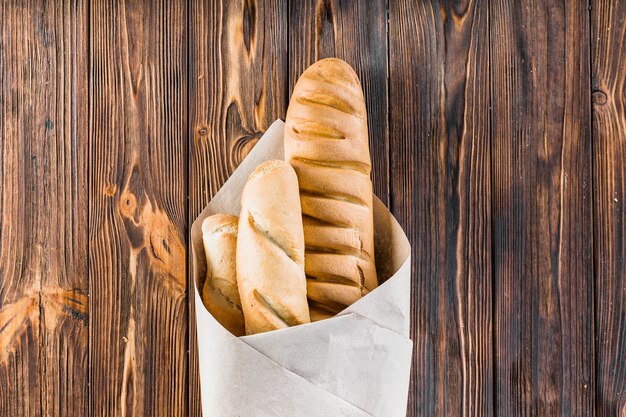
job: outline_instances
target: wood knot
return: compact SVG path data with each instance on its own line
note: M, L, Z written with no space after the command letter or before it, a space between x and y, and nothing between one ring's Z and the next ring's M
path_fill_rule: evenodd
M24 295L14 303L5 303L0 310L0 363L5 360L19 343L19 339L24 332L31 327L38 318L39 308L39 298L37 293L34 292Z
M110 197L114 196L114 195L116 191L116 185L114 184L109 184L105 189L105 194Z
M236 139L232 146L232 153L234 161L235 166L232 168L235 168L241 163L256 144L259 140L263 133L264 132L256 132L249 135L242 136Z
M316 42L315 49L317 59L328 56L332 56L332 51L334 51L335 38L334 29L334 14L331 0L322 0L317 3L315 21L316 29Z
M243 6L243 20L242 24L243 40L245 48L249 56L251 50L254 46L254 44L256 33L256 6L254 1L249 0L245 0Z
M603 105L607 103L608 99L607 94L600 90L594 90L592 94L592 103L595 105Z
M135 212L137 203L135 195L129 192L125 192L122 196L119 203L120 207L120 211L123 216L128 217L134 217Z
M198 129L198 135L202 137L206 137L208 134L208 129L205 127L201 127L203 128Z
M40 320L42 320L48 330L52 332L57 329L66 327L59 322L70 320L72 327L86 324L88 320L88 297L84 289L77 289L53 287L53 288L32 289L24 293L14 302L8 302L3 304L0 309L0 364L19 346L20 339L25 332L39 328Z
M144 241L150 257L152 266L164 275L174 278L178 290L183 291L186 283L185 270L185 247L177 232L176 228L166 213L160 210L152 210L151 205L148 210L144 210L142 217L145 221Z

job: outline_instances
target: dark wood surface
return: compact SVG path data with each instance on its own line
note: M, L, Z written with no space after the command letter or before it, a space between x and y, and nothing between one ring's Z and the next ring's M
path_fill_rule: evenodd
M91 2L89 15L90 97L89 120L89 182L88 186L89 246L89 329L90 411L92 416L141 415L187 416L188 337L186 283L187 170L187 43L186 7L176 2L161 0L149 4L142 2Z
M200 416L195 322L188 275L187 246L189 225L275 119L284 118L291 89L300 73L316 59L336 55L352 64L362 80L367 102L375 191L402 224L413 245L412 299L414 352L407 416L626 416L626 8L621 0L471 0L463 1L359 0L203 0L178 1L6 0L0 6L0 416Z
M87 19L88 5L84 0L65 3L33 1L5 1L0 4L0 362L0 416L83 416L89 411L89 321L89 300L87 195L89 168L88 143L89 67Z
M594 216L593 220L595 265L595 318L596 364L595 372L598 416L626 416L626 165L626 2L593 2L591 13L591 81L593 120L592 176Z
M560 1L536 2L523 0L518 2L492 1L491 17L492 155L493 260L494 282L495 398L497 415L558 415L569 416L592 415L595 408L593 309L592 211L591 188L591 138L589 54L589 9L583 2Z
M390 3L389 17L390 117L390 207L406 231L413 246L413 339L415 343L408 416L463 415L490 416L494 414L492 310L493 309L490 180L490 89L480 87L489 85L489 34L487 1L480 1L459 5L403 0Z

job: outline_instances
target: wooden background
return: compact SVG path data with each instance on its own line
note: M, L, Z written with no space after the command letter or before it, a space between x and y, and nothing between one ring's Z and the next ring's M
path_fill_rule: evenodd
M189 225L274 119L284 117L291 89L300 73L319 57L338 56L352 64L362 78L368 107L375 190L404 227L413 245L412 336L415 342L408 416L626 416L626 2L619 0L301 0L170 0L1 0L0 17L0 416L200 416L197 359L186 259Z

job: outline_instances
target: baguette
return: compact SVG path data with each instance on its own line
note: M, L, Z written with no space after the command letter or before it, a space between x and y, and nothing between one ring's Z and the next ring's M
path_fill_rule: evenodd
M293 168L284 161L272 160L262 164L254 170L244 188L241 199L242 207L239 222L239 233L237 243L237 279L245 320L246 334L254 334L310 322L306 293L306 282L304 270L304 241L297 178Z
M215 214L205 219L202 224L202 234L207 263L207 275L202 290L202 299L209 312L228 330L236 336L244 335L244 318L239 294L237 286L236 269L236 248L238 221L236 216L221 214Z
M378 286L374 255L374 249L371 169L366 110L362 89L357 75L347 63L335 58L320 60L307 69L296 83L287 111L284 143L286 160L293 166L298 175L306 250L305 259L308 293L313 320L337 313Z

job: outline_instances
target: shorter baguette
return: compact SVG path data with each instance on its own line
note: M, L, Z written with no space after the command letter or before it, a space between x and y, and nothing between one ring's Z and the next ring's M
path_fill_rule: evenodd
M204 219L202 226L202 234L207 263L207 275L202 290L202 299L208 311L228 330L236 336L244 335L244 318L237 284L236 271L236 245L238 230L238 218L232 215L216 214Z

